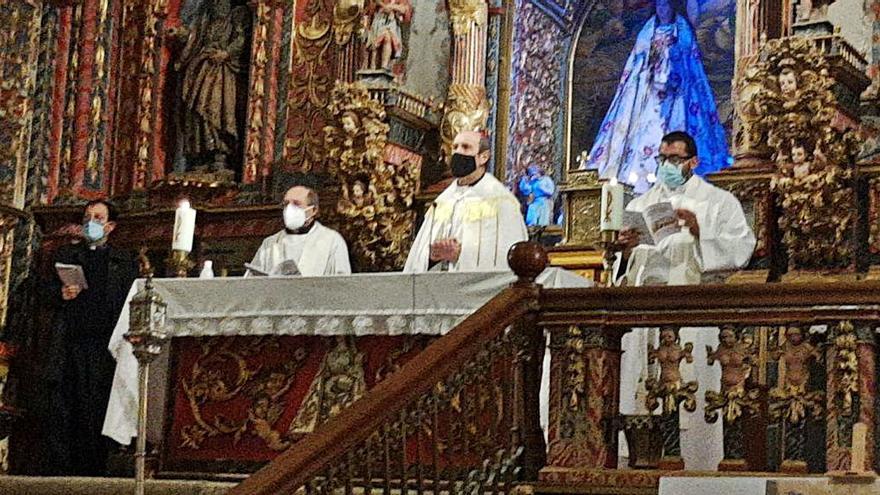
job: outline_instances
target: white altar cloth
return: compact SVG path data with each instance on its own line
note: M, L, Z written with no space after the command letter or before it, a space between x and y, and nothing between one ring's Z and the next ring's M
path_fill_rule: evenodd
M517 279L514 274L506 272L408 273L357 274L348 276L310 277L183 279L153 279L153 287L167 305L166 332L170 337L256 335L402 335L417 334L442 335ZM124 335L129 329L129 302L145 282L140 279L133 284L108 346L117 364L103 430L104 435L126 445L136 436L138 391L137 362ZM167 359L167 349L151 368L150 441L161 438L160 426L164 405ZM593 282L559 268L547 268L537 282L548 288L589 287ZM545 355L541 413L543 426L548 423L549 360Z

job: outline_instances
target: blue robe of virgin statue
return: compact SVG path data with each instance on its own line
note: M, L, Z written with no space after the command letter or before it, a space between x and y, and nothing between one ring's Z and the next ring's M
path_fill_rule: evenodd
M645 192L650 186L646 176L655 172L657 165L655 160L663 134L675 131L685 131L696 140L700 165L694 171L701 175L722 169L730 163L724 130L719 120L715 100L702 64L702 56L693 31L686 19L676 14L674 22L661 25L653 15L641 30L621 76L616 93L593 144L586 168L598 170L602 178L617 177L619 181L633 184L637 193Z

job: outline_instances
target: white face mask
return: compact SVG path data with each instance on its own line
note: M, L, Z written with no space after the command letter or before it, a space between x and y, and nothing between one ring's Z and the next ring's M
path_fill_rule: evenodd
M311 206L304 208L291 204L287 204L283 211L283 216L285 227L290 230L296 230L304 226L307 220L306 211L315 207Z

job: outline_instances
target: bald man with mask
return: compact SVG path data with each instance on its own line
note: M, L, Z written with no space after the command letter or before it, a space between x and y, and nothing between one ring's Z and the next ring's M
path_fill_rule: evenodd
M527 232L517 199L502 183L485 171L490 155L489 139L475 131L461 131L454 139L450 166L455 179L437 198L428 211L409 254L404 270L408 273L417 273L429 270L462 271L481 271L508 270L507 253L513 244L528 239Z
M341 275L351 273L348 250L345 241L339 233L323 225L317 220L319 212L318 195L314 190L303 186L294 186L287 190L282 201L282 216L284 223L284 229L265 239L253 258L251 266L265 273L274 275L297 274L285 269L283 265L287 262L304 276Z

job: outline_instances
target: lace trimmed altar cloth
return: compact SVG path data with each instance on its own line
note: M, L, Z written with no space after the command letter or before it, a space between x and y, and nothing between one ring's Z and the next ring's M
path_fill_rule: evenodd
M321 277L179 279L153 279L154 288L167 305L166 332L170 337L288 335L443 335L517 279L511 272L459 272L410 274L392 273ZM128 444L136 434L138 393L137 362L124 335L129 329L129 305L125 304L108 346L117 363L103 434L122 444ZM590 281L559 268L547 268L536 281L548 288L585 287L592 285ZM164 397L164 371L161 358L151 370L150 397ZM545 359L542 395L549 391L549 359ZM144 286L144 280L136 280L129 293L127 303ZM547 399L542 396L542 423L546 425ZM150 415L163 412L152 400ZM152 440L161 433L152 432L147 436Z

